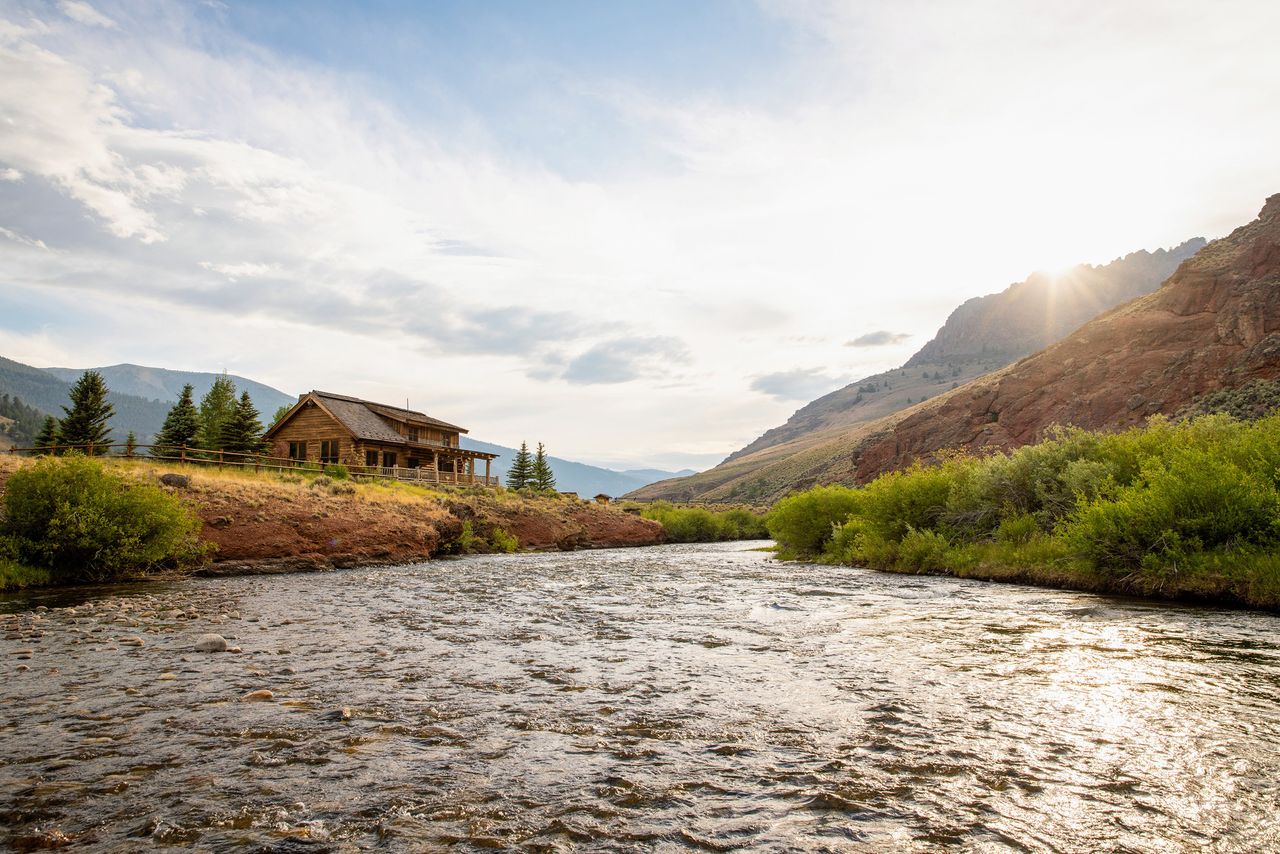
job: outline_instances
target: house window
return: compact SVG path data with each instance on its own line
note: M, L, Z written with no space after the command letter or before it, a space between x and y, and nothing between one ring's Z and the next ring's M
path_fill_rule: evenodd
M366 450L365 459L365 465L368 467L378 467L378 450Z
M409 426L407 429L407 436L409 441L414 442L419 442L419 428L414 426Z
M335 463L339 462L339 452L340 440L322 440L320 444L320 461L322 464Z
M289 441L288 458L295 460L305 460L307 455L307 443L304 441Z
M397 466L397 455L395 452L383 451L383 466L389 468Z

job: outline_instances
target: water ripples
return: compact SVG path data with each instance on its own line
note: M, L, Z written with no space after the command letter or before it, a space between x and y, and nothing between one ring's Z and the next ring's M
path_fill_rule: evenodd
M0 815L14 849L69 843L79 850L337 851L446 849L779 851L986 850L1244 851L1279 848L1280 619L1264 614L1167 606L1037 589L774 562L734 544L460 559L407 567L322 574L214 580L12 597L0 602L4 682L0 689ZM193 639L205 631L221 632L241 653L197 653ZM258 703L242 699L264 688L274 696Z

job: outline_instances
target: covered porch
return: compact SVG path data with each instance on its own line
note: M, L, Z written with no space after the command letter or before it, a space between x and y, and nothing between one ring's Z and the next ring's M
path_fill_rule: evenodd
M498 485L498 478L492 474L492 462L497 455L429 443L408 443L394 445L359 441L354 448L353 459L349 467L353 474L370 474L402 480L432 483Z

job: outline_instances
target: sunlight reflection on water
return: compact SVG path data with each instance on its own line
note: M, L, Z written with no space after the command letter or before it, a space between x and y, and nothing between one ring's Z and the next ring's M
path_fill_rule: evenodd
M87 850L129 850L136 845L213 850L404 850L492 846L536 850L937 850L1264 850L1278 847L1280 619L1264 614L1167 606L1037 589L774 562L741 544L453 559L419 566L309 575L193 581L146 588L49 595L38 615L29 597L8 597L1 654L12 675L0 689L0 809L11 846L22 846L55 827ZM203 631L219 631L244 650L239 654L195 654L191 640ZM242 702L246 692L273 690L270 702Z

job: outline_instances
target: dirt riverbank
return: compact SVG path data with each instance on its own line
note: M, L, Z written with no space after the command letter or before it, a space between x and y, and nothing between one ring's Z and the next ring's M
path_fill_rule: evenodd
M561 496L531 496L479 487L452 489L393 483L357 483L185 466L163 466L144 461L106 461L138 481L159 483L162 475L181 475L186 484L163 486L182 498L203 521L201 539L213 545L210 563L198 572L209 575L298 571L419 561L442 555L506 550L512 544L528 550L565 550L650 545L665 541L660 524L615 509ZM6 480L25 461L0 456L0 493Z

